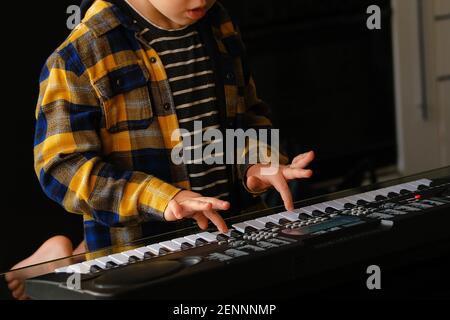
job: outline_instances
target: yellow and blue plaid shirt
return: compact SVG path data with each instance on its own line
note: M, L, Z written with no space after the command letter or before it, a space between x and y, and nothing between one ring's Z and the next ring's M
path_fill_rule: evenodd
M139 238L161 232L168 223L164 222L163 213L170 200L182 189L190 189L186 166L173 164L170 159L171 150L179 143L171 139L173 133L179 126L169 85L164 67L156 52L150 47L143 46L137 38L138 31L132 19L115 4L105 1L95 1L82 21L59 48L47 60L40 77L40 93L36 113L36 127L34 151L36 172L45 193L68 211L83 215L87 248L92 251L107 246L129 242ZM214 67L222 128L266 128L272 126L267 117L268 108L257 98L254 84L246 64L240 35L223 7L217 2L197 24ZM230 178L233 183L241 179L246 166L230 166Z

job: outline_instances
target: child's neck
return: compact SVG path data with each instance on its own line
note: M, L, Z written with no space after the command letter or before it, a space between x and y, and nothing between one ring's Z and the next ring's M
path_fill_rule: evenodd
M146 0L125 0L130 5L143 16L153 24L163 29L169 30L172 29L178 29L184 27L172 21L165 16L160 12L152 5L150 1Z

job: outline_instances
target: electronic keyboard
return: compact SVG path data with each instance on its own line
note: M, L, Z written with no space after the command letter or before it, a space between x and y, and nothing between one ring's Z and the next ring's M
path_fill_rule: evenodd
M74 257L72 264L56 268L53 272L26 280L26 294L35 299L98 299L143 298L154 299L231 297L250 288L257 291L278 283L304 279L325 271L347 266L359 261L409 248L427 241L447 241L449 237L447 227L450 220L450 179L428 179L424 178L382 188L322 201L313 200L291 212L270 209L226 220L230 228L228 233L224 234L214 231L195 231L194 227L180 232L167 234L132 244L125 249L103 255Z

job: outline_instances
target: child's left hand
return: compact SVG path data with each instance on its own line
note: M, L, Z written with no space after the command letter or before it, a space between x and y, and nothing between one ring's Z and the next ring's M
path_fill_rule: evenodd
M292 195L288 186L287 181L294 179L305 178L310 178L312 175L312 171L308 169L304 169L314 158L314 151L309 152L295 157L290 165L280 165L276 173L269 175L262 174L261 169L270 167L270 165L257 164L250 167L247 172L247 179L246 183L249 190L253 192L262 192L273 186L280 194L283 200L285 207L288 211L292 211L294 208Z

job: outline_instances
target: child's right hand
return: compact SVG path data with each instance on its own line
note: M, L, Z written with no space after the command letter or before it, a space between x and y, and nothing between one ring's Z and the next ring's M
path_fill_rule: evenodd
M164 213L164 218L168 221L174 221L186 218L191 218L195 220L200 228L204 230L208 228L208 219L217 227L220 232L225 233L228 231L226 224L222 217L215 210L228 210L230 206L229 202L210 197L204 197L200 194L191 191L183 190L178 193L169 203Z

